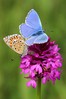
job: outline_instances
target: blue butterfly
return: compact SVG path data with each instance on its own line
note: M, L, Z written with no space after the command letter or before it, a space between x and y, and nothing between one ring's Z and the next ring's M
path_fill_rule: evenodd
M41 22L39 17L37 13L34 9L31 9L28 14L25 20L25 23L24 23L19 26L20 32L25 39L26 37L26 39L25 43L29 46L35 44L39 44L46 43L48 41L48 37L44 31L43 31Z

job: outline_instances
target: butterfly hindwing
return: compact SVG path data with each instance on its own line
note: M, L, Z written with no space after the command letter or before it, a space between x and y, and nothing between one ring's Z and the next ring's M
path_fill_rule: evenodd
M44 33L42 33L42 34L34 36L31 36L27 41L26 39L26 44L29 46L35 44L39 44L46 43L48 40L48 36Z
M19 54L22 54L24 50L25 44L24 38L20 35L16 34L12 34L14 35L7 36L3 38L4 42L13 50Z
M26 43L25 41L26 45L28 45L29 46L34 44L34 40L38 37L36 36L31 36L27 41L26 39Z
M44 33L40 34L42 35L36 36L38 37L34 40L34 44L39 44L46 43L48 40L48 36Z

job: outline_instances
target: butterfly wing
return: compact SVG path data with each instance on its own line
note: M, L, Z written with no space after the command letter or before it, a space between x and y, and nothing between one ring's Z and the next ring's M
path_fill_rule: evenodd
M25 23L27 24L34 29L36 30L40 29L38 30L42 30L42 27L40 19L37 13L34 9L31 9L28 14L26 18Z
M25 24L22 24L19 26L20 32L25 38L27 38L33 35L34 33L35 35L38 31L42 31L42 27L40 19L37 13L33 8L32 10L30 10L25 20Z
M27 41L26 39L26 44L29 46L35 44L39 44L46 43L48 40L48 36L44 33L40 34L42 35L31 36Z
M22 24L19 26L20 32L23 36L23 37L28 38L33 35L33 34L37 32L37 31L25 24Z
M31 36L27 41L26 39L26 43L25 41L26 45L28 45L29 46L34 44L34 40L38 37L36 36Z
M34 44L38 44L45 43L48 41L48 36L44 33L40 34L42 35L36 36L38 37L34 40Z
M17 34L12 34L14 35L7 36L3 38L4 42L13 50L19 54L22 54L24 51L25 44L24 40L22 36Z

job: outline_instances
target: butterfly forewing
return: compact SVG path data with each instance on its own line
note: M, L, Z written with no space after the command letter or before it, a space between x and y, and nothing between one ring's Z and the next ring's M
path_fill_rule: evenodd
M20 35L16 34L12 34L14 35L7 36L3 38L3 39L8 46L13 50L19 54L22 54L24 52L25 44L24 38Z
M42 26L38 13L33 9L31 9L28 13L26 17L25 22L28 26L38 31L41 30L42 30Z

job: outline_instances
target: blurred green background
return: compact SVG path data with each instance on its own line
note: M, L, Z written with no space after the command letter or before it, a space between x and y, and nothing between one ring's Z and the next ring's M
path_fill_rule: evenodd
M25 18L29 10L33 8L37 11L39 15L42 22L43 27L46 32L52 39L52 40L56 40L56 43L60 45L59 46L61 49L60 53L62 54L63 60L63 70L62 74L61 79L60 81L57 80L55 85L51 85L53 84L51 82L46 84L47 85L42 85L42 99L66 99L66 66L65 68L66 63L65 58L66 60L66 0L0 0L0 99L36 99L36 89L30 88L32 87L28 88L26 86L26 78L25 80L24 75L20 75L20 71L19 67L20 61L20 55L19 55L13 51L4 43L3 38L4 36L13 34L18 33L19 35L19 28L18 28L21 23L24 23Z

